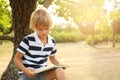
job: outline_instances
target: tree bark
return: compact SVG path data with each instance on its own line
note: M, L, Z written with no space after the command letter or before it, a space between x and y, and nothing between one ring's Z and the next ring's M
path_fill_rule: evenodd
M14 37L6 36L2 35L1 37L0 35L0 40L8 40L12 42L14 42Z
M115 43L116 35L117 34L113 33L113 42L112 47L116 47Z
M16 50L16 48L25 35L27 35L32 32L31 31L29 28L29 22L31 14L35 9L36 8L36 4L37 0L8 0L10 1L10 5L12 9L12 26L14 30L14 49L13 56L7 68L3 74L1 80L18 80L18 75L17 77L18 72L17 74L18 69L16 67L13 62L13 58L15 54Z

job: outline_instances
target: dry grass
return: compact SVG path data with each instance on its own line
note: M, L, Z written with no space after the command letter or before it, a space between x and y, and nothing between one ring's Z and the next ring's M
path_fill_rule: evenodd
M6 68L12 56L13 50L13 44L10 42L6 42L6 41L1 44L3 45L0 45L0 76L1 76L3 72Z
M66 69L66 72L67 80L120 80L120 50L118 47L117 49L111 48L110 47L105 49L106 48L94 48L87 45L83 42L79 42L81 43L61 43L57 44L58 49L58 53L57 56L63 64L65 64L69 65L69 68ZM3 45L0 45L0 76L5 69L10 59L12 54L13 46L11 43L3 43Z

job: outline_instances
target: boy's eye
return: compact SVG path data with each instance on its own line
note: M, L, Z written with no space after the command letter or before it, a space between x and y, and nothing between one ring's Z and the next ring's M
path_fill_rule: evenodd
M40 31L43 29L38 29Z
M50 30L47 28L43 29L38 29L39 31L46 30Z
M47 30L48 30L48 28L44 29Z

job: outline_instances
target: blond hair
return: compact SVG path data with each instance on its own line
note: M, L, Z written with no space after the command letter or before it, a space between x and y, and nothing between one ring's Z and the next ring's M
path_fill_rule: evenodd
M30 20L30 29L35 30L40 26L47 27L51 27L52 25L52 21L51 17L49 13L45 8L40 8L42 9L35 10L32 14Z

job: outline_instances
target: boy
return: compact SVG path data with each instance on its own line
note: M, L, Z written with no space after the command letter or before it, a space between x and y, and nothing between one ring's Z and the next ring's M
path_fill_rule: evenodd
M52 20L49 13L44 9L39 9L35 11L34 11L31 16L30 21L30 28L35 31L35 32L31 34L24 37L24 38L19 45L17 49L16 56L15 54L14 62L16 65L20 70L18 73L19 75L19 80L54 80L52 79L61 80L65 80L65 77L64 72L62 68L58 68L53 70L44 72L39 74L35 74L32 72L39 68L46 67L47 65L47 59L49 58L51 62L55 65L60 65L60 62L56 59L55 55L56 51L57 51L55 42L53 38L49 35L50 28L52 25Z

